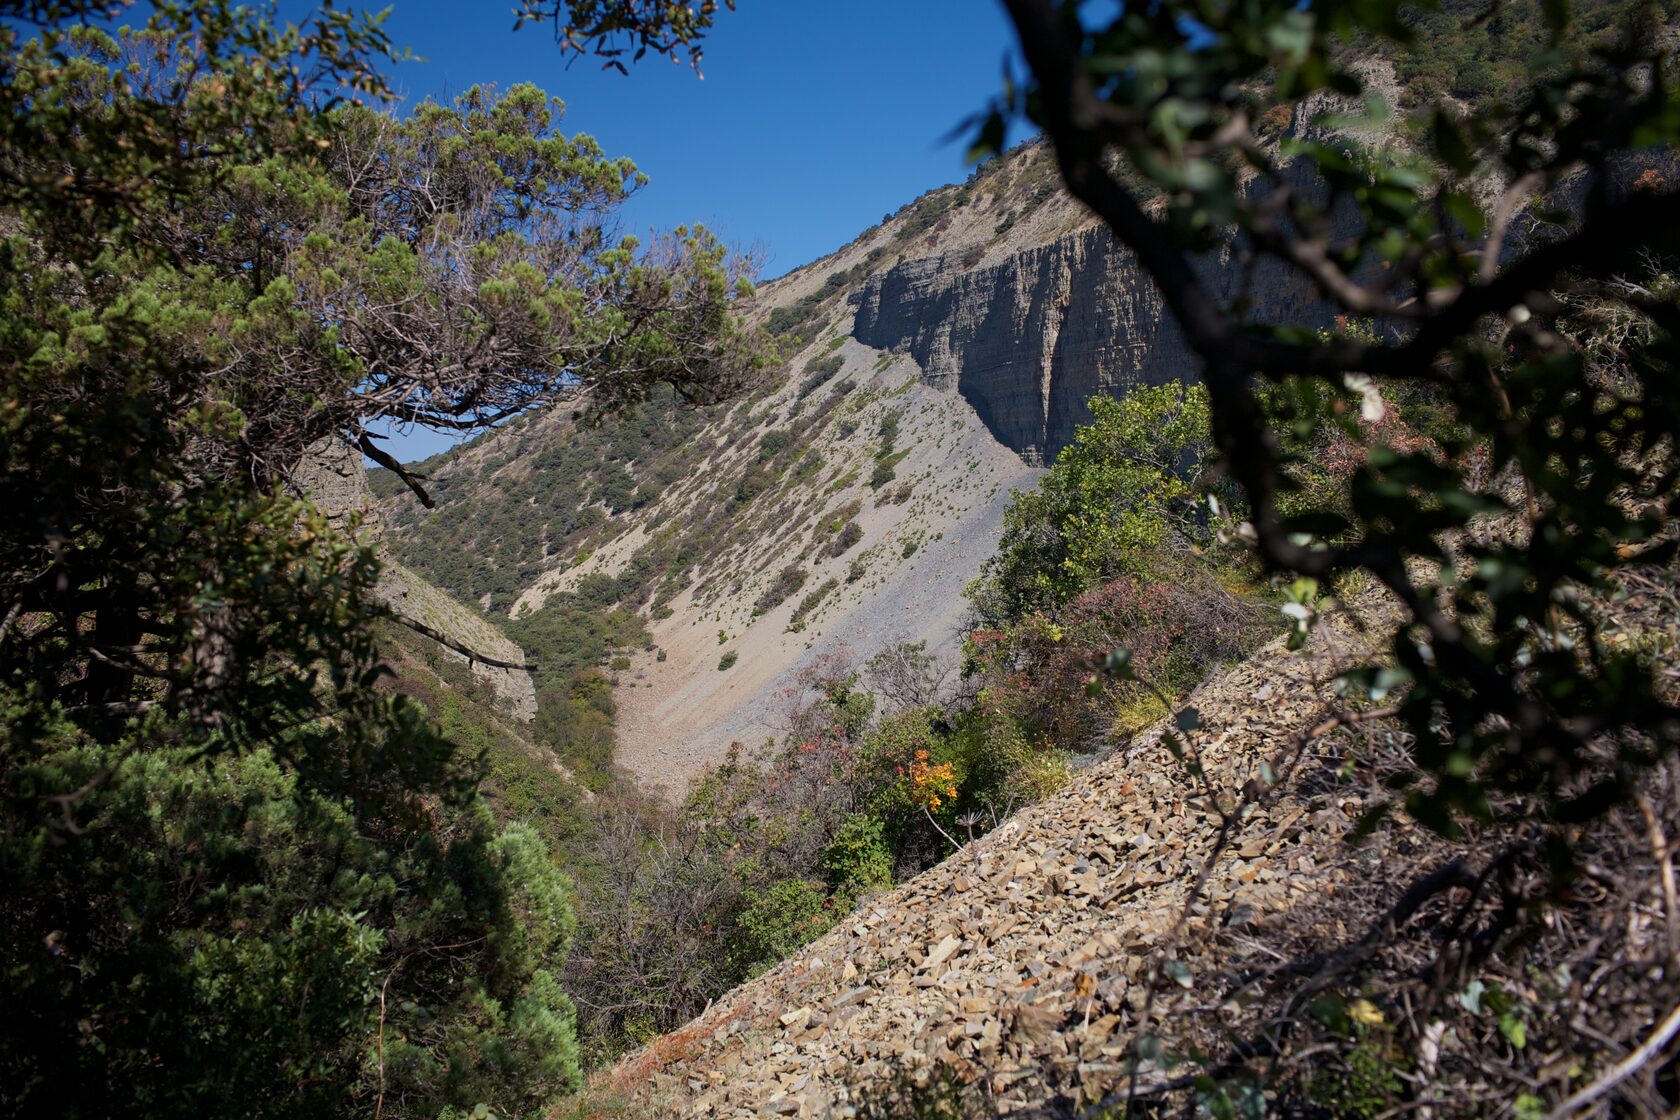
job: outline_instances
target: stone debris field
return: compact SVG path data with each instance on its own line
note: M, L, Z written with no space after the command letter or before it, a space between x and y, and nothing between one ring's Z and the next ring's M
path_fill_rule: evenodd
M606 1090L630 1098L644 1113L712 1117L845 1115L848 1089L907 1066L943 1062L984 1080L1004 1113L1030 1111L1052 1102L1086 1104L1126 1085L1125 1055L1144 1009L1147 974L1186 913L1174 946L1190 961L1212 932L1292 922L1295 908L1333 894L1357 871L1340 842L1364 808L1359 795L1345 789L1298 796L1286 785L1250 807L1209 870L1205 867L1223 820L1163 741L1166 721L1088 766L1063 792L1026 810L902 887L865 904L799 955L733 992L697 1020L622 1061L607 1078ZM1179 737L1230 806L1266 764L1324 718L1332 698L1327 683L1350 655L1351 630L1323 625L1306 651L1288 654L1278 642L1191 696L1200 727ZM1169 981L1151 1011L1170 1026L1173 998L1191 995ZM1187 913L1185 900L1206 870L1208 876Z

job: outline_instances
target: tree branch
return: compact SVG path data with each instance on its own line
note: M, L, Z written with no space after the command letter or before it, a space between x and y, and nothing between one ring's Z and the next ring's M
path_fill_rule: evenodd
M1643 1044L1590 1085L1569 1097L1549 1114L1548 1120L1565 1120L1595 1103L1656 1056L1680 1033L1680 1005L1677 1005Z
M418 480L420 476L412 475L393 457L375 445L368 433L363 432L358 435L357 448L382 467L393 472L416 496L423 506L428 509L436 508L434 501Z
M425 624L407 617L388 608L382 613L390 620L433 640L466 657L471 661L498 668L516 671L535 672L539 666L535 663L518 663L503 661L483 655L460 642Z

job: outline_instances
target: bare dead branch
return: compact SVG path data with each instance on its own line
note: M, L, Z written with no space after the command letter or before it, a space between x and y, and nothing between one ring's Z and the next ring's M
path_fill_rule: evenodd
M539 667L534 663L513 663L489 657L425 624L388 609L383 614L390 620L425 636L466 657L471 661L498 668L516 671L533 672Z

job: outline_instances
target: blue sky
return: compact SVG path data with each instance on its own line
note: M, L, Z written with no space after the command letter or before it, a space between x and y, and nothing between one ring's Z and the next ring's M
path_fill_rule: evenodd
M798 0L741 0L737 13L724 12L707 44L702 79L685 66L649 57L622 76L585 57L566 64L545 27L530 26L515 35L493 2L466 16L458 0L396 0L389 24L394 39L424 58L396 68L396 86L411 99L446 96L476 83L534 82L568 102L564 131L592 133L611 154L629 155L652 180L629 217L643 227L703 221L734 245L760 245L767 253L765 276L774 276L829 252L919 192L964 177L963 144L943 139L999 89L1001 61L1011 39L1000 6L992 0L856 0L843 4Z
M702 222L735 248L760 252L763 278L776 276L833 250L923 191L965 177L964 142L945 137L1000 89L1002 61L1013 40L996 0L850 0L740 0L736 13L723 12L706 46L702 81L688 67L649 57L622 76L585 57L567 64L545 26L512 32L511 3L463 4L456 0L395 0L388 27L396 41L423 58L396 68L394 86L412 101L443 97L478 83L534 82L568 103L563 131L592 133L610 154L631 156L652 181L626 212L627 232ZM400 460L413 460L447 446L447 438L417 433L390 441Z

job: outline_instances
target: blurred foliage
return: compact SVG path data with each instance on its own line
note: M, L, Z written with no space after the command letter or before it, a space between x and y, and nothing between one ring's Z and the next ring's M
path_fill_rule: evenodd
M573 1007L556 978L575 926L571 887L533 826L495 823L480 783L509 815L560 808L553 786L497 748L505 736L441 683L427 697L443 728L390 686L373 554L352 539L357 522L332 522L293 496L305 450L383 417L471 429L588 384L603 407L639 399L682 367L716 390L704 346L753 347L730 310L750 289L705 232L687 229L647 247L603 237L599 221L639 183L632 165L553 132L555 106L531 86L421 106L401 121L354 102L387 92L380 66L396 57L377 17L325 9L290 25L269 8L203 0L133 7L68 1L8 5L0 36L0 498L14 521L0 544L0 1062L0 1109L9 1115L538 1116L579 1078Z
M1349 54L1377 54L1393 61L1403 109L1433 106L1450 97L1472 106L1521 98L1540 59L1542 65L1585 61L1593 48L1613 47L1646 5L1643 0L1587 0L1571 4L1569 35L1555 40L1540 1L1528 0L1491 6L1476 0L1446 0L1438 4L1403 8L1399 16L1409 34L1396 40L1370 35L1353 38ZM1657 23L1670 24L1680 12L1680 6L1667 0L1651 5Z
M627 73L626 54L630 63L639 62L650 53L675 60L684 56L698 72L703 52L703 40L712 28L720 7L718 0L703 0L699 3L674 3L669 0L519 0L514 9L517 28L531 23L552 25L556 42L566 54L589 55L602 59L604 67ZM733 12L735 0L722 0L722 7Z
M1562 826L1597 816L1626 797L1633 775L1680 740L1680 713L1654 691L1650 665L1604 641L1590 601L1611 591L1617 571L1667 562L1680 480L1672 458L1680 401L1665 389L1679 354L1680 293L1666 280L1678 237L1672 147L1680 132L1670 7L1654 4L1224 3L1182 0L1080 20L1080 5L1006 0L1028 70L977 123L977 154L999 150L1010 119L1024 116L1045 130L1068 188L1137 254L1200 363L1212 443L1244 506L1230 531L1251 543L1267 572L1295 577L1289 607L1304 637L1329 586L1360 570L1389 588L1407 612L1384 669L1350 675L1347 686L1376 697L1402 685L1401 714L1415 738L1412 773L1396 778L1397 802L1433 829L1456 835L1466 818L1492 819L1496 802ZM1337 319L1325 335L1257 318L1239 286L1228 299L1208 283L1201 263L1218 251L1247 261L1248 276L1307 287ZM1403 400L1421 388L1441 421L1417 439L1381 427L1386 400ZM1421 80L1412 106L1383 104L1380 72L1359 63L1375 49ZM1298 455L1330 427L1349 440L1343 480L1319 476ZM1607 316L1639 327L1619 334L1616 362L1599 362L1579 340ZM1282 398L1294 433L1283 441L1265 413ZM1469 96L1469 107L1438 98L1434 80Z
M848 1107L859 1120L988 1120L1002 1115L984 1078L969 1078L947 1061L916 1066L907 1062L895 1068L890 1074L854 1087Z

